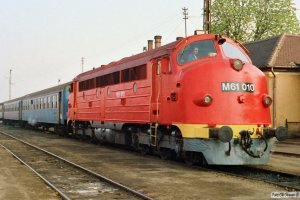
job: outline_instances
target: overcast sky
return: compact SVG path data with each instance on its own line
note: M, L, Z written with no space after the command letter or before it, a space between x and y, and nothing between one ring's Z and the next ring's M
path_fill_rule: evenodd
M202 29L202 15L203 0L94 0L0 0L0 102L8 100L8 94L9 70L12 69L12 99L26 94L57 85L59 78L62 83L72 80L81 70L81 57L85 57L84 71L118 60L124 57L142 52L143 46L147 46L147 39L153 39L154 35L162 35L162 44L166 44L175 40L176 36L184 36L184 22L182 12L182 7L187 7L189 15L188 25L188 34L191 35L195 29ZM296 6L300 9L300 0L295 0ZM298 20L300 17L299 9L297 10Z

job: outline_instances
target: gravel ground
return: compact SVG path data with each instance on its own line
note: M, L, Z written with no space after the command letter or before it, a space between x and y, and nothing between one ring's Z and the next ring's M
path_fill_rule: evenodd
M31 172L27 167L23 165L13 157L4 149L0 147L0 156L1 160L0 165L0 199L11 200L32 200L37 199L35 200L45 199L56 200L60 199L54 191L44 184L44 182Z
M150 196L156 199L212 199L216 200L221 199L271 199L271 192L286 191L283 189L266 183L235 177L229 176L195 167L189 167L181 163L173 161L165 161L153 156L146 156L144 157L137 153L110 147L90 144L76 140L61 138L55 135L25 130L15 129L14 136L24 136L26 131L27 138L33 143L83 166L102 174L112 179ZM1 127L2 130L11 130L14 128L6 127ZM42 186L36 187L39 190Z

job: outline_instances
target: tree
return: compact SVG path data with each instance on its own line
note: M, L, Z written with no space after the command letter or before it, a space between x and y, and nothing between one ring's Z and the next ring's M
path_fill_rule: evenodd
M294 34L300 34L300 24L296 17L296 10L291 0L225 0L214 0L211 7L211 28L212 32L224 35L230 37L239 41L244 42L267 38L285 33Z

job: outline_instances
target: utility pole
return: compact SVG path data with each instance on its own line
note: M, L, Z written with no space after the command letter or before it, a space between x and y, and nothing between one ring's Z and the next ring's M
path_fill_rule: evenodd
M204 4L203 9L204 7L203 22L203 27L204 33L208 33L206 34L210 33L211 16L210 11L211 4L211 0L204 0Z
M185 37L187 37L187 26L188 12L187 13L188 8L184 7L183 9L182 7L184 17L183 18L185 21Z
M12 84L11 79L12 69L10 69L9 83L9 100L11 100L11 86Z
M84 61L85 59L86 58L82 57L81 58L82 71L83 72Z

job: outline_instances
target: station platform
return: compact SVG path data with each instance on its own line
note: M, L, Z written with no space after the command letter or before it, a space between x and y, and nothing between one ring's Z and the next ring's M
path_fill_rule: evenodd
M38 200L45 199L56 200L61 199L57 194L32 172L28 168L22 164L16 159L8 152L4 149L0 147L0 199L19 200L19 199L28 200Z
M300 157L300 134L294 134L293 137L290 138L281 142L275 142L274 146L273 147L271 152L277 154L284 154L288 156L288 155L298 157Z
M300 176L300 134L298 135L293 134L293 137L283 141L274 143L272 148L269 161L266 165L262 166L259 167L269 169L275 171L279 171L281 172L295 174Z

